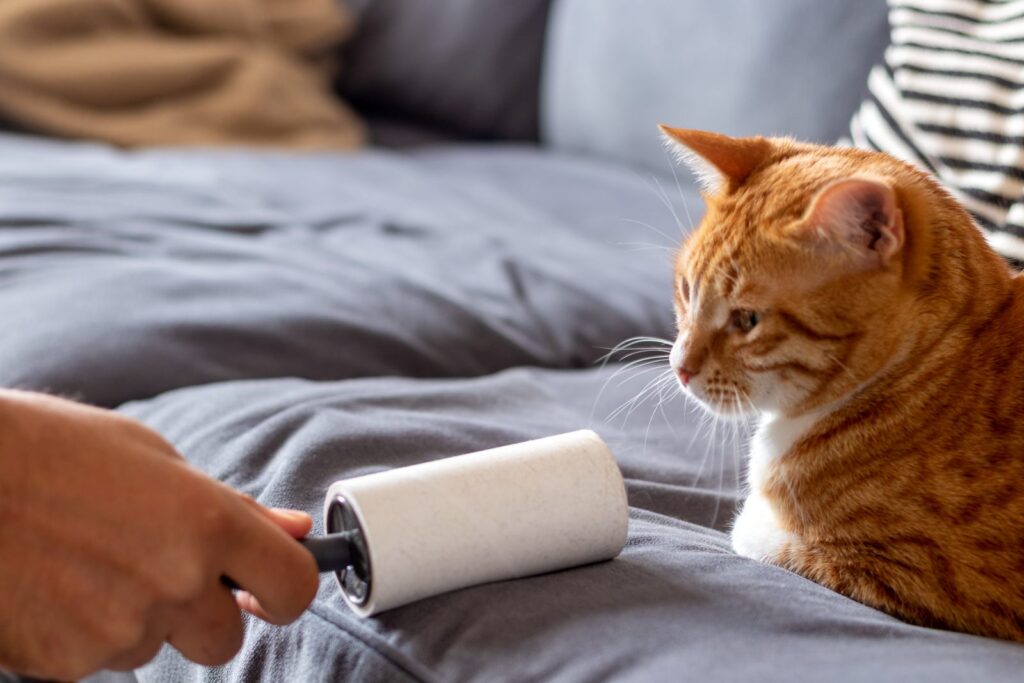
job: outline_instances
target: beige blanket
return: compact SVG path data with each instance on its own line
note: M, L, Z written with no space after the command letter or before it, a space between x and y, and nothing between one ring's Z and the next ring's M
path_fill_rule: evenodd
M163 145L248 145L299 148L354 148L363 141L363 128L350 109L331 92L331 52L348 34L353 24L337 0L0 0L0 116L29 130L63 136L100 139L124 146Z

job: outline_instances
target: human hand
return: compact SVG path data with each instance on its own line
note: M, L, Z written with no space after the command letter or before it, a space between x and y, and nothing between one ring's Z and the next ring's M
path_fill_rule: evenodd
M127 670L144 664L167 642L193 661L206 665L223 664L239 650L243 634L240 607L276 625L291 622L303 612L316 593L319 578L313 556L292 539L307 535L312 522L306 513L266 508L189 466L165 440L138 422L120 414L38 394L0 390L0 666L34 677L74 679L104 668ZM227 575L246 590L234 595L220 580Z

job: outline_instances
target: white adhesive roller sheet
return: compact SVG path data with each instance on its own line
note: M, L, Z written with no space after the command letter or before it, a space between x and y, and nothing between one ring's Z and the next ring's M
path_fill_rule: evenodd
M610 450L596 433L583 430L336 482L327 490L325 518L329 532L358 530L362 559L360 572L350 568L337 574L346 603L358 614L367 616L430 596L481 583L516 578L613 558L622 550L627 538L628 511L623 478Z

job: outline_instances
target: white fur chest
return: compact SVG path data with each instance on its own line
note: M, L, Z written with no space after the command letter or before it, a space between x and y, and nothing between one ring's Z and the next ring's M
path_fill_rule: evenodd
M764 482L773 464L793 446L810 429L821 415L814 413L795 418L787 418L770 415L764 417L752 440L748 478L750 493L734 523L731 536L734 549L741 555L763 561L773 561L785 546L800 541L796 536L782 528L774 511L762 492Z
M808 432L820 416L816 411L794 418L789 418L768 414L764 416L751 442L750 460L748 474L748 483L752 492L759 493L772 464L792 448L794 444Z

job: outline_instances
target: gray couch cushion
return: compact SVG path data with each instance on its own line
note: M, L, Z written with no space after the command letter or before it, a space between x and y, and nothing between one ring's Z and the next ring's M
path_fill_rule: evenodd
M467 137L530 140L537 139L540 72L549 0L367 0L348 0L361 22L355 36L344 48L345 65L339 86L343 96L362 110L406 118Z
M553 7L546 50L542 102L542 138L555 147L601 154L667 171L669 164L655 125L660 121L683 127L710 129L734 135L785 134L809 140L832 142L844 133L865 89L866 76L872 64L880 60L887 41L887 12L884 0L777 0L726 0L712 3L699 0L558 0Z
M664 247L674 246L672 215L645 181L617 165L555 156L526 146L447 146L407 155L373 150L360 153L288 155L240 150L154 150L127 152L100 146L0 135L0 316L0 360L0 386L47 390L110 406L185 386L233 379L316 375L315 379L375 376L476 376L519 365L587 367L624 337L671 331L671 265ZM690 192L677 198L697 211L700 205ZM658 249L637 249L636 243L654 241Z
M137 674L142 683L255 681L393 683L674 683L678 681L784 683L1020 682L1024 664L1024 645L912 626L857 603L790 572L733 554L725 533L738 501L741 432L720 428L718 441L684 405L678 391L609 417L655 376L613 365L572 371L518 368L483 377L440 380L382 377L322 383L284 378L208 384L174 391L123 408L161 432L200 468L266 504L294 506L318 515L327 484L337 479L590 426L608 442L622 468L631 507L629 542L618 559L525 579L470 587L360 620L342 603L336 581L325 576L313 606L294 624L283 629L250 619L241 654L226 667L208 670L187 663L170 647Z

